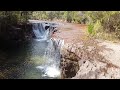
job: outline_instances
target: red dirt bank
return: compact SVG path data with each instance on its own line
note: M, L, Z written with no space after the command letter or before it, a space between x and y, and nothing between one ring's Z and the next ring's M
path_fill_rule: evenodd
M60 25L59 29L59 33L58 31L57 33L53 35L53 37L63 39L65 43L73 43L80 42L83 36L85 36L86 26L86 25L77 24L69 23L64 23L64 25Z

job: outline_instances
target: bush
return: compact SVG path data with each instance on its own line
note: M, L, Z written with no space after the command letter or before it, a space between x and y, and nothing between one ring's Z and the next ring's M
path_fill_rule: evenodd
M88 27L88 33L92 35L93 33L94 35L94 25L93 24L89 24Z
M88 33L94 35L98 34L99 33L104 33L105 34L106 33L111 34L113 38L120 39L120 23L119 25L120 21L120 18L119 20L120 16L120 12L118 11L90 11L86 13L86 15L89 21L89 23L92 23L93 25L89 24L91 25L88 25ZM94 26L94 29L93 27Z

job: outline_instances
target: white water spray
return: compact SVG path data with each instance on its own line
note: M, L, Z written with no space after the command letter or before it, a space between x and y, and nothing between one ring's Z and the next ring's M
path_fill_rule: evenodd
M40 23L32 23L33 27L33 31L37 39L35 40L39 41L43 41L47 40L48 44L48 45L45 51L44 58L46 62L45 63L41 65L36 67L38 69L39 69L44 72L43 77L50 77L54 78L55 76L55 78L60 76L60 68L59 70L61 56L60 51L61 47L64 45L64 41L59 39L52 39L51 36L53 32L52 26L46 30L44 27L44 24Z

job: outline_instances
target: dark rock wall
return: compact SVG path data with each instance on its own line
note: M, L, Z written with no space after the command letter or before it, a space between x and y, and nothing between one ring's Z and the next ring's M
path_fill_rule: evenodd
M24 23L26 24L22 23L24 24L10 25L0 25L0 38L4 39L5 40L9 40L22 41L29 39L32 37L33 37L32 26L33 25L29 24Z

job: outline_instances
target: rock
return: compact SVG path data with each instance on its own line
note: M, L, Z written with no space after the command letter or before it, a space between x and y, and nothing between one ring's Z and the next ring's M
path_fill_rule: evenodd
M63 59L61 62L60 69L61 67L61 78L65 79L66 78L71 78L75 76L79 69L79 66L77 62L72 61Z
M62 48L62 57L61 64L62 76L63 80L64 78L79 79L120 79L120 68L112 63L108 60L107 60L99 53L99 49L93 46L89 46L86 48L85 48L81 45L80 44L76 44L76 46L68 44L65 44L67 45ZM80 48L79 52L75 50L79 48ZM68 48L71 51L69 52L68 53ZM74 47L71 49L69 48Z

